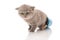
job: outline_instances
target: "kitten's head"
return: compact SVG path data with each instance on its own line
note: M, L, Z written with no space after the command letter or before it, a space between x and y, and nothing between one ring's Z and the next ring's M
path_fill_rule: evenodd
M21 6L15 9L18 10L20 16L24 18L24 19L28 19L32 17L33 17L34 13L33 14L34 10L34 7L33 6L25 5L25 4Z

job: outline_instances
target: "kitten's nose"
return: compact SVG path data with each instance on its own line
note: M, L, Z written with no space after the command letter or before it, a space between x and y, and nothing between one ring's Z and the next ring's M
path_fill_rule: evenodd
M26 19L26 14L25 17Z
M26 17L26 14L24 14L24 17Z
M26 14L24 14L25 19L26 18Z

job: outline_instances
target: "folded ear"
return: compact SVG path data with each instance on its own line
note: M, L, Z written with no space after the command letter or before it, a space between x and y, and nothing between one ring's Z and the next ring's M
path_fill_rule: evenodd
M18 8L20 7L16 8L16 10L20 9Z
M34 6L30 8L32 9L33 11L35 7Z

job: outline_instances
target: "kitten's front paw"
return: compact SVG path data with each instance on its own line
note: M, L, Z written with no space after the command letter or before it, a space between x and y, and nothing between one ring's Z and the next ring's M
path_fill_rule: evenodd
M34 32L34 30L29 30L30 32Z
M36 28L35 24L34 26L31 26L30 24L29 30L30 32L34 32Z
M30 28L27 29L30 30Z
M31 26L30 24L28 30L31 30Z

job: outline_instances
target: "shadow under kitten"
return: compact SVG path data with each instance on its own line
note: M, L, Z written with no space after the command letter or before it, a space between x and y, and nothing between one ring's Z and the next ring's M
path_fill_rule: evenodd
M26 40L48 40L50 35L51 35L51 31L52 33L51 29L46 29L46 30L34 32L29 32L28 36L27 36Z

